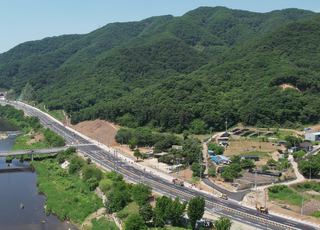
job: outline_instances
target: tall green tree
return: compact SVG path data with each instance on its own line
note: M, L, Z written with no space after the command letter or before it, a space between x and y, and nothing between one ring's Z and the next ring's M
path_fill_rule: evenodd
M203 217L205 208L205 202L204 197L197 196L197 197L191 199L189 202L187 213L190 220L190 224L192 229L196 228L195 227L196 221L201 219Z
M152 207L150 203L147 203L145 204L139 208L139 214L143 219L144 221L148 221L152 219L153 215L153 212Z
M176 197L172 204L171 212L170 217L171 220L173 225L176 226L179 224L182 217L186 209L186 207L188 203L189 202L185 201L181 204L179 198L180 197Z
M216 230L230 230L233 223L229 217L221 216L220 215L219 219L214 222L215 224Z
M147 225L146 227L145 222L142 217L137 213L133 213L126 219L125 224L125 229L128 230L145 230L147 229Z
M154 223L156 227L163 227L165 224L167 219L170 217L172 204L172 198L167 197L165 196L160 197L162 198L157 198L156 203L156 205L154 209L153 218Z
M139 149L137 149L134 151L134 155L133 153L134 157L138 158L137 159L137 163L140 157L141 159L142 157L142 155Z
M145 185L141 183L137 184L138 185L133 186L132 191L133 198L139 206L142 206L146 204L148 198L151 193L152 189L150 185Z

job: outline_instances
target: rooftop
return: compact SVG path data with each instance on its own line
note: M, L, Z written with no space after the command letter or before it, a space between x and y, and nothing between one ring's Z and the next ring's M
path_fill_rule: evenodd
M309 142L303 142L299 145L302 147L306 147L313 146L313 144Z
M311 133L307 133L309 134L318 135L320 135L320 132L315 132Z

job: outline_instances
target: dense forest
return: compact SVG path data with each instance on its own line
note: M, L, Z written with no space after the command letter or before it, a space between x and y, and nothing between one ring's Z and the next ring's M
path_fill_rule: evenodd
M24 99L44 103L48 109L63 109L72 116L73 123L96 118L106 119L131 128L145 126L162 131L182 132L188 130L195 134L207 132L209 127L219 130L223 129L226 116L230 125L240 122L250 125L269 126L279 125L292 126L298 123L307 124L319 122L319 103L317 96L320 87L319 74L319 16L312 12L295 9L289 9L264 13L256 13L219 7L201 7L187 13L181 17L163 16L149 18L139 22L113 23L86 35L72 35L49 38L38 41L21 44L9 51L0 55L0 87L9 89L13 88L18 95L26 85L32 96ZM281 83L296 87L282 90Z

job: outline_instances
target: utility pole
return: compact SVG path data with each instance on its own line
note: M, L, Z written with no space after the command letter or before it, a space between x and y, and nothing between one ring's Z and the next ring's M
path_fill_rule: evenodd
M309 180L311 180L311 165L310 167Z
M303 190L302 203L301 214L301 218L299 219L302 219L303 212L303 208L304 196L304 187L303 185Z
M123 136L122 138L122 153L123 151Z
M201 154L202 152L200 148L199 157L200 171L200 177L199 184L200 184L202 176L202 164L201 166L202 160Z
M212 127L210 127L210 137L209 141L211 141L212 135Z
M144 184L146 181L146 173L145 175L146 168L144 168Z
M227 120L227 116L226 118L226 123L225 121L226 125L226 134L227 132L227 122L228 124Z
M116 172L115 167L115 148L114 151L114 172Z

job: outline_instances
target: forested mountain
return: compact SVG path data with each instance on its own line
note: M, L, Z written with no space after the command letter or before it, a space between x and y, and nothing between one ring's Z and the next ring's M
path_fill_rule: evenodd
M282 25L295 21L300 21L315 15L312 11L289 9L267 13L256 13L219 7L201 7L180 17L164 16L148 18L139 22L113 23L86 35L66 35L22 44L5 53L0 54L0 87L9 89L13 87L18 94L28 81L28 89L32 89L32 100L45 103L48 109L63 109L72 115L74 124L83 120L99 118L111 120L132 127L148 125L161 131L169 130L179 132L185 129L198 129L198 133L203 132L207 125L219 129L224 125L223 121L227 115L231 124L240 121L250 124L282 124L286 121L295 122L315 122L318 118L302 112L300 108L311 104L306 98L310 89L310 84L318 84L314 77L303 75L308 81L305 88L301 88L301 70L316 76L318 70L309 70L304 63L309 61L309 50L315 51L316 41L309 41L308 34L312 37L314 28L308 33L301 34L304 29L295 29L302 24L296 23L290 24L260 38L259 37ZM249 105L255 99L277 96L287 95L289 91L288 98L294 95L303 105L295 104L297 110L285 118L273 118L273 113L265 115L262 111L256 111L248 117ZM280 83L293 83L286 80L292 75L283 73L285 67L296 74L296 81L302 91L289 90L282 92L277 88ZM297 44L295 49L291 48L293 31L296 39L306 39L309 47L304 47L305 43ZM309 25L318 23L315 16L313 19L301 22ZM278 100L271 106L274 110L282 104ZM270 65L277 63L277 71L272 72ZM298 55L297 51L300 46L306 51ZM262 48L270 46L270 42L274 42L272 48ZM254 38L259 38L254 41L242 44ZM313 63L311 68L316 68L317 63ZM286 41L284 46L279 37ZM285 45L290 48L288 54ZM294 53L295 57L289 58Z
M203 67L189 75L182 75L168 79L160 84L143 90L136 91L126 96L107 104L104 114L108 120L118 116L117 121L124 125L131 126L137 126L148 125L152 127L162 127L162 131L170 129L176 132L180 132L185 129L191 129L196 133L205 132L206 127L212 127L218 130L223 130L226 116L230 124L241 122L250 125L266 126L283 125L292 127L298 124L307 124L319 122L320 106L320 65L319 61L320 55L320 14L306 21L291 23L278 29L273 32L262 37L235 47L216 61ZM293 88L282 89L281 84L291 85Z

